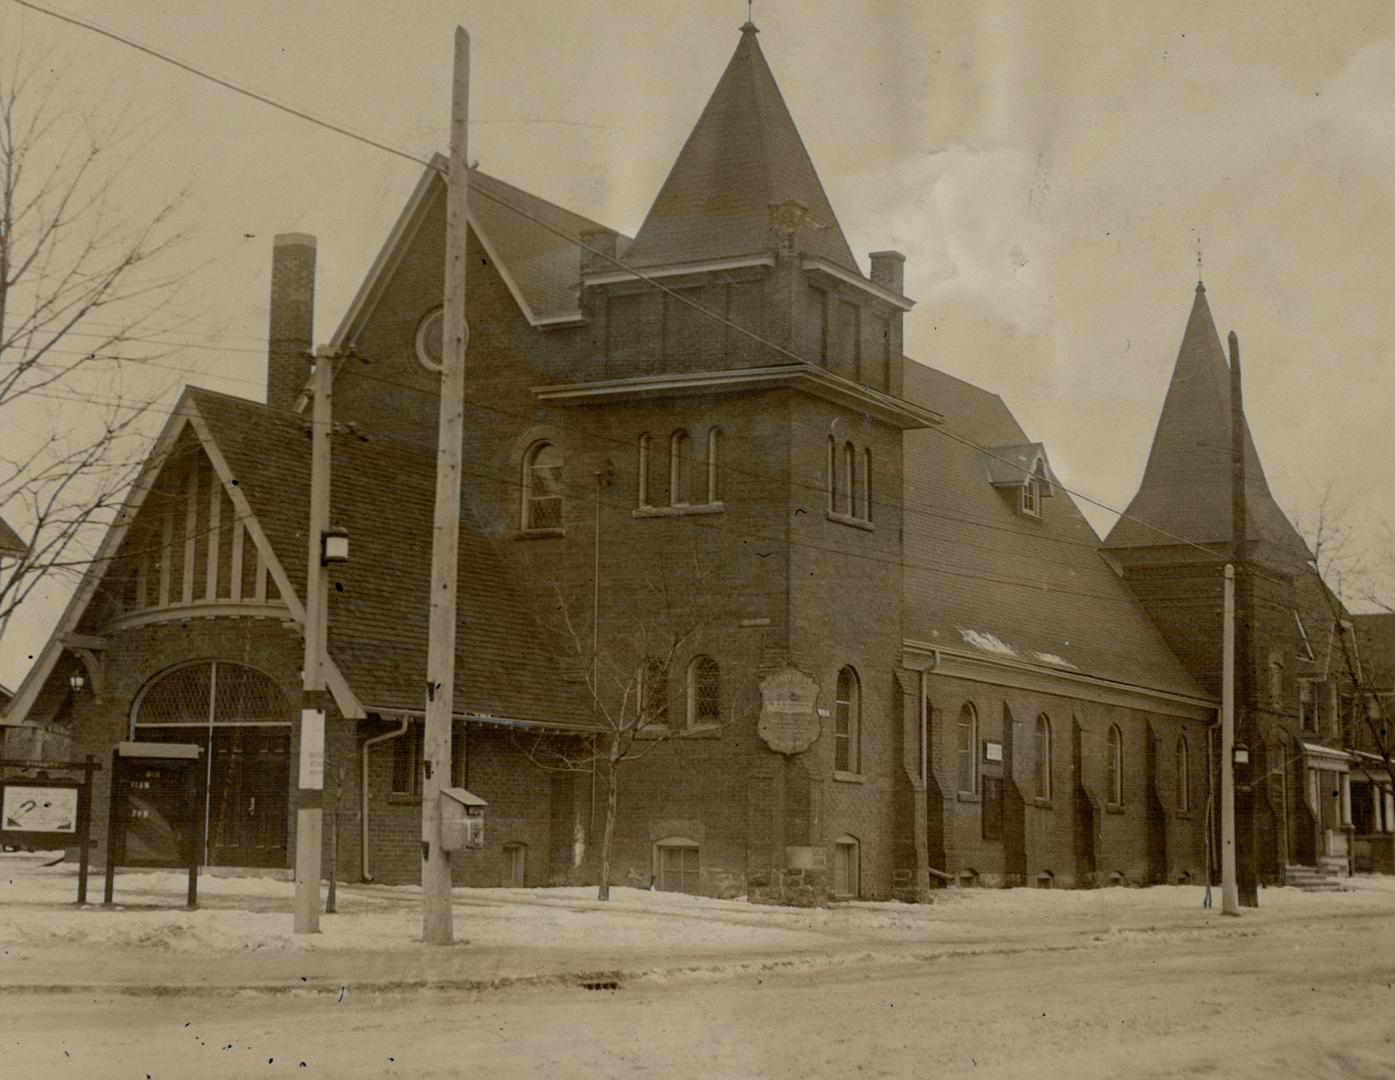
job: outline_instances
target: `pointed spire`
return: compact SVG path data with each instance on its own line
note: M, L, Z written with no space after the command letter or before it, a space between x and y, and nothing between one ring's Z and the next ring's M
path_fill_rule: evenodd
M748 20L731 59L674 164L625 259L635 266L656 266L765 253L773 247L772 228L793 248L827 259L855 273L861 273L757 40L757 27Z
M1142 523L1150 523L1193 542L1224 544L1231 537L1230 372L1202 282L1197 281L1195 295L1140 487L1125 513L1106 537L1105 547L1169 546L1177 542ZM1264 539L1283 546L1303 543L1271 495L1247 423L1244 432L1248 499L1248 530L1252 540Z

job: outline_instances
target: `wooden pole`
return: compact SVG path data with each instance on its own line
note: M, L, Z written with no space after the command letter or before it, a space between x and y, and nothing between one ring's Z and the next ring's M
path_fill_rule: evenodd
M443 342L429 627L422 817L423 942L445 946L453 941L450 858L441 847L441 788L450 782L451 747L457 608L457 573L460 514L465 358L467 343L466 300L468 180L467 142L469 39L463 28L455 28L443 307Z
M1240 916L1236 876L1234 767L1235 641L1235 569L1227 563L1224 572L1223 672L1222 701L1221 778L1221 842L1222 914Z
M1240 903L1247 907L1258 907L1258 855L1255 829L1253 767L1259 740L1255 721L1250 626L1253 616L1253 593L1249 566L1245 424L1243 405L1240 354L1237 335L1232 331L1228 336L1230 360L1233 560L1236 575L1235 662L1236 729L1247 745L1250 763L1246 766L1246 782L1237 789L1236 821L1237 833L1237 877Z
M327 575L322 572L322 536L329 526L330 504L330 463L332 354L324 348L317 352L312 373L311 474L308 540L299 765L297 796L294 918L294 933L317 933L319 929L320 883L323 840L323 778L325 727L323 660L326 638Z

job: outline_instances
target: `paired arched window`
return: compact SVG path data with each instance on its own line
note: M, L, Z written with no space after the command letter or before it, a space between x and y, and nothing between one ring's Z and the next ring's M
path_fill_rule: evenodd
M1120 807L1123 803L1124 784L1123 779L1123 754L1122 735L1118 725L1113 725L1109 730L1107 738L1107 752L1106 763L1108 790L1108 804Z
M834 771L856 773L860 771L860 686L857 674L853 668L845 667L839 673L836 686L834 744Z
M1034 731L1035 765L1035 779L1034 794L1037 799L1050 800L1052 793L1052 732L1048 717L1043 713L1037 717Z
M961 708L958 721L958 789L961 793L972 794L977 792L977 755L978 727L976 710L971 703L966 702Z
M1176 749L1176 796L1177 812L1186 814L1190 809L1190 753L1187 738L1183 735L1178 738Z
M687 723L690 728L718 725L721 720L720 689L720 668L716 661L710 657L703 655L693 659L688 668L687 693Z
M668 505L675 508L719 502L719 464L721 433L718 428L708 430L705 478L699 470L692 436L682 428L670 435L669 448ZM650 485L654 441L649 433L639 435L637 447L637 504L640 509L653 508L655 494ZM705 492L695 499L695 486L705 479Z
M563 458L560 450L552 443L542 441L534 444L524 456L522 474L522 529L527 530L550 530L561 529L563 522Z
M828 511L840 517L872 522L872 474L870 449L865 448L859 452L852 442L841 443L831 434L828 439L827 484Z

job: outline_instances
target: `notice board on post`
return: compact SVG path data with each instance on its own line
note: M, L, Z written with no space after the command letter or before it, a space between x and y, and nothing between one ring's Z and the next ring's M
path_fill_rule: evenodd
M112 903L115 867L187 868L189 873L188 905L196 906L197 872L201 860L204 825L204 771L201 747L191 744L120 742L113 751L105 903Z
M77 850L79 863L78 904L86 903L89 858L92 791L92 775L100 766L90 754L84 762L0 759L0 843L20 845L31 849L58 848Z

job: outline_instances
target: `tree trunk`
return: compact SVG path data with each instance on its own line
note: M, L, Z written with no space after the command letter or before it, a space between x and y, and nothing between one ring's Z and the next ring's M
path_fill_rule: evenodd
M607 779L607 799L601 853L598 899L606 902L609 898L609 880L611 863L613 835L617 809L618 775L615 761L610 761Z

